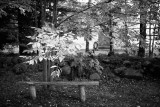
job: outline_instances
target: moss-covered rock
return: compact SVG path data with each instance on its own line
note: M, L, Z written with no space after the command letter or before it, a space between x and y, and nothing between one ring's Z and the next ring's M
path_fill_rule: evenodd
M100 80L101 78L99 74L98 73L94 73L92 74L91 74L89 78L91 79L89 80Z

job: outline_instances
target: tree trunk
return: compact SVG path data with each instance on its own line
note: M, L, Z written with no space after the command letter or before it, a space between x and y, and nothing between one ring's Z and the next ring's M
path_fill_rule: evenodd
M47 60L47 81L50 82L51 80L51 61L49 60ZM46 87L49 88L49 85Z
M113 36L112 32L113 34L112 29L112 14L110 12L109 17L109 25L110 29L109 33L110 39L110 52L108 53L113 54L114 54L113 47L113 39L112 41L113 37Z
M156 32L156 25L155 23L153 34L152 44L151 53L151 57L153 57L154 53L154 48L155 36L154 36Z
M41 21L41 28L43 26L46 18L46 11L45 13L46 5L46 0L42 1L44 0L40 0L41 10L41 18L40 23Z
M87 34L88 37L86 39L86 50L84 51L89 52L89 40L91 31L90 30L90 25L88 25L87 29L88 27L88 36ZM88 3L88 7L92 6L91 5L91 0L89 0ZM89 13L90 15L90 12Z
M90 40L86 39L86 50L84 51L89 52L89 41Z
M23 26L24 24L23 24L22 18L24 17L21 14L19 9L17 10L18 12L17 13L18 13L18 32L20 33L18 35L19 35L19 38L18 38L19 39L19 53L21 55L25 54L23 52L24 50L27 49L27 46L26 45L23 45L24 43L23 42L22 39L24 35L23 35ZM23 43L23 44L22 43Z
M46 0L42 1L44 0L40 0L41 11L40 16L40 27L39 25L40 28L44 26L45 21L46 17L46 11L45 13L46 5ZM48 76L47 62L48 61L44 59L43 62L43 75L42 73L43 77L43 81L46 82L47 82L49 77ZM45 86L42 88L47 89L47 85L43 85Z
M33 18L35 18L35 22L33 23L35 23L35 27L38 27L38 15L37 8L38 4L37 6L37 1L36 1L34 15L35 13L35 17Z
M27 44L32 41L25 38L27 37L25 36L32 35L34 34L34 30L31 28L29 27L31 26L35 26L33 25L32 24L31 19L30 15L31 17L31 13L30 12L26 12L25 15L21 14L20 10L18 9L17 8L17 13L18 19L17 17L18 23L18 32L19 46L19 54L22 55L33 55L33 53L29 53L25 52L26 53L22 52L27 49L28 49L28 48Z
M47 60L45 58L43 61L43 75L42 73L43 77L43 82L47 82L48 80L48 73L47 64ZM47 85L44 85L44 89L47 89Z
M52 21L54 25L55 29L57 26L57 8L58 0L53 0L54 5L53 8L53 17Z
M145 56L145 47L146 33L146 12L145 5L143 0L141 0L140 3L140 38L139 45L138 56L143 57Z
M154 46L155 36L153 36L152 44L151 57L155 56L154 55Z
M151 57L151 23L150 21L149 28L149 57Z

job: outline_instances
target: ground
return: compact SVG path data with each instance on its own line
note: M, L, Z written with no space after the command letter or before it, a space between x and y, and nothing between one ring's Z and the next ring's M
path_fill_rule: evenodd
M17 84L18 81L26 80L30 79L31 80L37 81L41 81L41 72L37 72L21 74L22 75L16 75L10 71L4 71L0 76L0 107L159 107L160 103L160 82L158 79L150 78L140 79L142 80L131 79L121 78L121 81L118 82L112 79L108 79L106 78L102 80L100 80L100 85L98 86L87 86L86 89L87 99L85 103L80 102L78 88L75 86L60 86L52 87L48 90L44 90L41 86L37 86L37 98L36 100L32 100L29 93L27 85ZM2 68L1 71L3 70Z

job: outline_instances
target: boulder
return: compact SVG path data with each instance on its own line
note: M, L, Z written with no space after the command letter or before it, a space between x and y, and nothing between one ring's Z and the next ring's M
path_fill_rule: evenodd
M121 78L117 76L115 76L114 79L115 82L120 82L121 80Z
M150 64L151 64L151 62L147 60L148 61L144 61L143 65L146 66Z
M109 67L104 67L103 74L104 75L107 77L112 77L110 78L115 77L115 75L111 70Z
M142 72L143 74L143 70L142 69L138 70L136 70L132 68L120 67L121 68L116 68L114 71L115 74L120 77L129 78L138 78L136 79L141 78L143 77Z
M124 67L121 67L114 69L114 71L115 74L120 74L126 70L128 68Z
M107 76L111 78L113 78L117 76L112 72L108 72Z
M110 60L108 59L103 59L102 62L106 64L110 64Z
M91 74L89 78L92 80L100 80L101 79L99 74L98 73L95 73Z
M65 75L67 75L71 73L71 67L67 65L66 64L63 68L62 66L62 73Z
M127 69L122 72L124 73L122 73L124 77L126 77L131 78L129 77L142 78L143 77L142 73L138 70L133 69L131 68L127 68Z

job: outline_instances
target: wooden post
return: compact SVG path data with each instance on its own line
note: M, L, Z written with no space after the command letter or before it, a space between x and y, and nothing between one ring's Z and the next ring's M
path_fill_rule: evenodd
M79 86L80 98L82 102L85 102L86 98L85 90L85 86L81 85Z
M29 89L30 87L30 93L33 100L37 99L36 98L36 89L35 85L31 84L33 85L30 85Z

